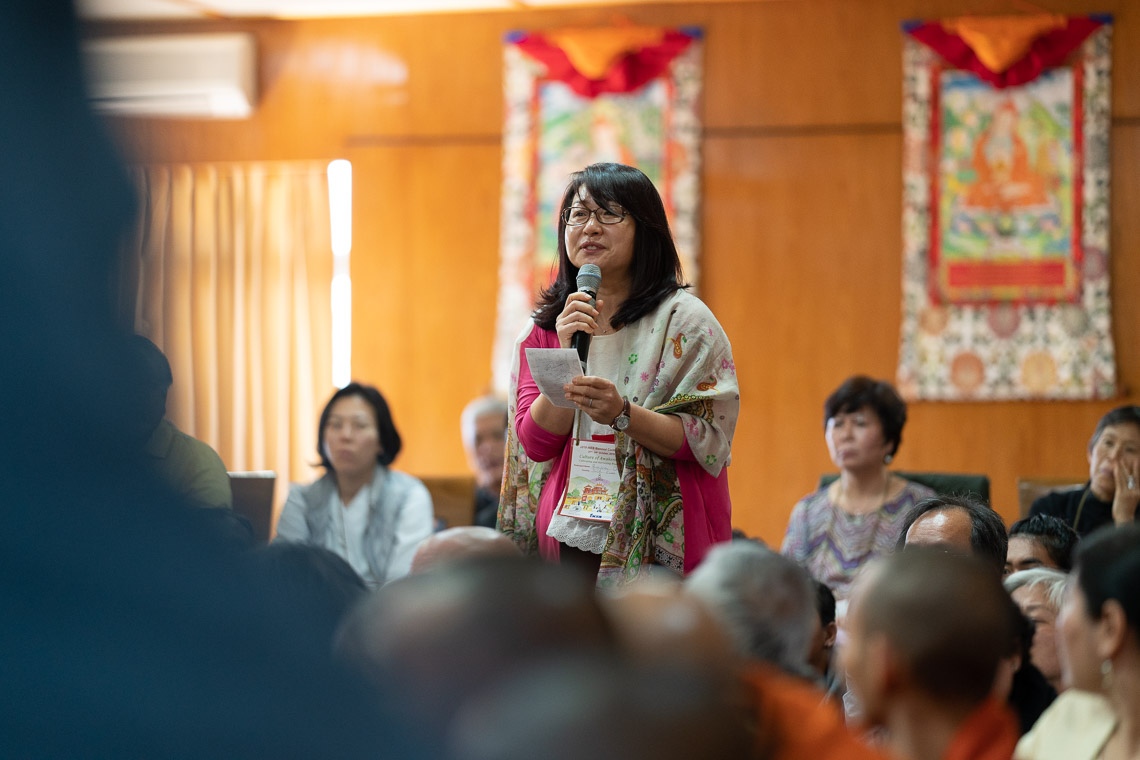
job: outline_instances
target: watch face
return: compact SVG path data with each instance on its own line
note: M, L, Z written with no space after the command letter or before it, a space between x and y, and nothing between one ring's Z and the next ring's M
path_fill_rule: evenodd
M627 429L630 423L630 417L627 415L620 415L614 421L612 427L618 431L623 431Z

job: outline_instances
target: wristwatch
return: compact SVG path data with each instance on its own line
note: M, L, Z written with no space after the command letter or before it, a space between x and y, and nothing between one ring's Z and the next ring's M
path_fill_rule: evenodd
M629 426L631 421L630 414L630 403L629 398L623 396L623 405L621 411L610 424L611 428L618 432L625 431Z

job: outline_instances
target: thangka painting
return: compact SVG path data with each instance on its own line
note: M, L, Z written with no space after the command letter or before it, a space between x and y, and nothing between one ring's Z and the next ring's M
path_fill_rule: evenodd
M653 181L663 198L688 283L698 284L698 199L702 38L699 30L620 26L604 28L510 33L504 44L505 123L504 128L500 287L493 363L496 389L506 392L513 343L533 310L538 292L552 281L557 265L557 223L561 198L571 174L595 162L617 162L638 167Z
M1109 301L1109 163L1111 18L1047 16L969 18L904 24L904 217L903 315L898 382L906 398L939 400L1093 399L1115 396L1116 384Z

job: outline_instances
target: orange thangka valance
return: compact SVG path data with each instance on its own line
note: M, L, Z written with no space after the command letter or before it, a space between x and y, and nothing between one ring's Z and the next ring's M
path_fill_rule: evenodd
M1100 15L1066 17L1052 14L1025 16L962 17L940 21L910 21L903 24L905 33L931 49L955 68L968 71L994 87L1003 88L1024 84L1034 80L1045 70L1060 65L1095 31L1103 25L1111 22L1111 17Z
M608 93L626 93L634 91L661 75L675 58L686 50L693 41L702 35L699 29L665 29L652 27L621 26L592 29L567 29L547 33L515 32L509 33L506 40L546 67L548 79L564 83L580 96L589 98Z

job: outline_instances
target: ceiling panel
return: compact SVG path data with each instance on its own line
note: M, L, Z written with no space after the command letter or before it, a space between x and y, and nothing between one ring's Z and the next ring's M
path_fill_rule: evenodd
M549 0L77 0L80 16L94 20L267 17L274 18L304 18L417 14L439 12L462 12L586 6L693 3L697 0ZM725 2L729 0L699 0L699 2Z

